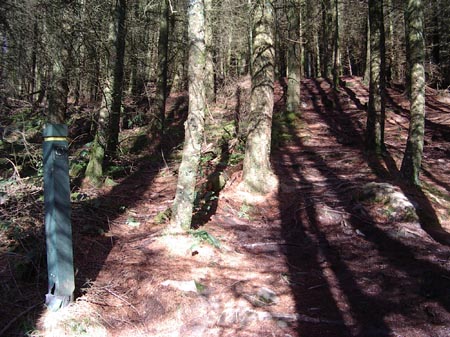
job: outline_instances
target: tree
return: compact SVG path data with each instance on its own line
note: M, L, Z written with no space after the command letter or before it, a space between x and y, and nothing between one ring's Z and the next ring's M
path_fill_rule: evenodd
M322 59L321 63L322 67L322 76L326 78L330 76L332 66L331 65L332 58L329 55L333 55L331 45L332 41L332 37L333 27L332 28L333 20L333 16L331 6L331 0L324 0L321 2L322 8L322 40L321 51Z
M382 153L384 146L384 125L385 121L384 92L384 69L385 65L384 56L384 43L383 0L369 0L369 9L370 65L369 88L369 99L366 132L366 146L369 151L373 151L378 154Z
M160 126L163 133L166 127L165 122L165 106L168 93L167 83L168 81L168 57L169 35L169 18L170 20L169 11L168 0L161 0L159 31L158 46L158 68L157 89L155 101L160 120Z
M410 90L410 121L408 137L405 153L401 167L401 172L405 179L410 183L416 185L420 184L419 176L423 152L425 117L425 73L424 69L425 51L423 21L423 4L421 0L407 0L405 10L405 16L407 36L406 35L408 52L410 62L409 66Z
M341 64L341 43L340 39L341 39L340 35L341 23L340 25L341 18L341 14L339 0L335 0L334 3L333 20L334 18L334 28L333 51L333 86L334 90L338 90L339 86L339 77L342 73Z
M193 206L195 195L195 187L201 151L204 129L204 120L206 107L204 78L205 76L205 28L204 5L203 0L190 0L188 11L189 64L188 73L189 99L189 109L187 121L185 123L185 137L181 164L178 173L178 180L176 193L172 208L172 214L170 226L173 231L188 230L191 226Z
M288 39L287 44L288 48L287 53L287 74L288 82L286 104L286 108L287 112L297 112L300 104L300 91L301 69L301 45L300 28L301 16L300 1L294 1L289 1L287 10L288 32Z
M107 73L104 80L103 89L102 102L97 123L97 132L93 143L91 149L89 162L86 169L86 177L93 185L100 185L103 175L103 169L106 159L105 155L113 156L117 148L120 117L120 112L122 101L123 77L125 37L125 24L126 0L118 0L114 8L115 18L110 22L109 39L111 49L115 51L107 53L107 59L106 63L107 69Z
M115 40L114 47L115 52L113 58L113 77L112 94L111 109L109 121L108 139L106 151L112 158L116 155L119 139L120 119L122 104L122 100L124 76L125 45L126 31L125 25L126 13L126 0L116 0L115 13L116 17L115 18L116 26L114 30L115 36L112 38Z
M214 64L213 60L214 56L213 33L213 15L212 0L204 0L205 10L205 41L206 45L205 68L205 92L206 98L208 102L215 102L216 97L215 96L214 73Z
M271 169L270 162L271 131L274 97L273 98L274 81L274 68L275 56L273 35L274 15L274 9L271 1L261 0L257 0L254 5L252 18L253 20L252 70L253 68L250 110L250 118L243 165L243 185L247 190L258 193L262 193L267 192L276 186L276 179Z

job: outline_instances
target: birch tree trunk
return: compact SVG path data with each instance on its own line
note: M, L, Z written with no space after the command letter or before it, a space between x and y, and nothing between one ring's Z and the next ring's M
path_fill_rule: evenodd
M423 152L425 119L425 75L424 68L425 50L423 20L423 4L421 0L408 0L406 3L405 14L407 37L406 35L409 56L410 100L410 122L408 138L405 153L401 167L401 172L405 179L410 183L416 185L420 184L419 176Z
M189 109L187 121L185 123L185 138L182 159L178 174L178 180L176 193L172 209L172 216L170 225L170 229L175 232L182 230L188 230L191 226L193 206L195 195L195 187L204 131L204 120L206 107L205 96L205 28L204 5L203 0L189 0L188 19L189 61L188 75L189 95Z
M271 1L261 0L257 0L254 5L253 20L253 44L252 67L253 65L250 118L243 165L243 185L246 190L257 193L265 193L275 188L277 182L270 165L271 130L274 99L273 93L274 87L274 68L275 56L273 32L274 18L274 9Z

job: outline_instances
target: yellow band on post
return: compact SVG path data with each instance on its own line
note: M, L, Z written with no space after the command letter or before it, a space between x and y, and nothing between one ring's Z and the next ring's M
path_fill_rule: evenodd
M67 141L67 137L46 137L45 136L44 141Z

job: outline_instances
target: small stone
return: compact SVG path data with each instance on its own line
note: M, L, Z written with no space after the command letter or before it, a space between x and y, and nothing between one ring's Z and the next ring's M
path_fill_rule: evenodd
M278 298L275 292L269 288L263 287L259 289L258 294L259 299L265 303L270 304L276 303L278 300Z
M282 328L286 328L288 327L288 323L282 320L278 320L277 323L278 327Z
M167 280L161 283L161 285L165 286L169 286L184 292L193 292L197 293L197 286L194 280L188 281L179 281L171 280Z

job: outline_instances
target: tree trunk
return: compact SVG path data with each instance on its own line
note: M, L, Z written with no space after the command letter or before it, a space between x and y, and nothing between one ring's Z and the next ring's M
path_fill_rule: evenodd
M178 183L175 198L172 209L172 215L170 227L172 231L187 230L191 227L193 206L195 195L195 188L198 168L204 131L204 120L206 107L205 96L205 29L204 6L203 0L190 0L188 12L189 62L188 76L189 82L189 111L187 120L185 123L185 138L182 159L178 174Z
M341 67L342 67L341 63L340 36L340 19L339 0L335 0L334 3L334 33L333 64L333 86L334 90L338 90L339 86L339 78L342 72Z
M425 117L425 76L424 67L425 51L423 21L423 4L421 0L408 0L406 4L405 13L406 26L408 33L406 37L409 48L409 56L410 64L409 69L410 77L410 122L408 138L405 153L401 167L401 172L405 179L410 183L416 185L420 184L419 176L423 152Z
M118 141L123 82L123 67L125 40L125 18L126 0L118 0L115 10L115 21L110 23L109 34L109 44L115 52L110 54L106 59L106 71L105 78L103 82L102 101L99 113L96 135L90 151L90 158L86 170L86 179L92 184L96 186L101 185L103 178L103 167L107 156L112 155L116 152Z
M393 17L392 0L387 0L387 8L388 28L387 41L386 46L387 44L386 71L386 82L388 85L392 81L394 64L394 28Z
M116 156L119 140L118 142L120 127L120 118L122 103L124 69L125 47L126 30L125 26L126 12L126 0L117 0L115 11L116 16L115 39L115 57L113 61L114 68L113 73L112 99L111 112L109 120L109 127L107 147L107 154L112 157Z
M163 0L161 1L158 46L158 69L157 88L155 100L160 121L160 129L163 133L166 127L165 118L165 106L168 93L167 87L168 77L168 55L169 33L169 11L168 0Z
M253 74L253 32L252 11L252 0L248 0L247 4L248 6L248 11L250 24L248 26L248 42L249 60L249 64L248 71L249 75Z
M323 0L322 3L322 63L322 77L329 78L331 71L331 62L332 50L330 50L330 45L332 41L332 24L333 24L331 8L331 0Z
M48 89L48 119L49 123L62 124L66 121L67 99L69 89L68 87L66 73L65 68L62 64L61 59L55 60L54 59L53 63L51 78L51 83Z
M384 126L385 120L384 97L384 35L383 12L383 0L369 0L369 15L370 37L370 71L369 98L367 122L366 133L366 147L369 151L373 151L378 154L381 154L384 148Z
M66 121L67 99L69 90L68 85L68 66L67 62L68 56L68 52L66 48L65 41L62 41L58 33L56 26L58 24L63 24L64 20L64 11L60 6L59 8L60 3L56 2L53 7L48 8L50 12L46 18L44 29L47 35L47 41L50 45L51 50L50 62L51 62L49 71L50 75L48 83L47 93L48 105L48 123L62 124Z
M273 94L274 84L274 65L275 57L273 33L274 17L274 11L271 1L257 0L254 5L253 20L253 67L249 130L246 142L246 146L243 167L243 182L244 188L252 192L263 193L270 191L276 186L276 179L271 169L270 162L271 130L274 98Z
M90 156L85 175L86 179L94 186L101 186L103 179L103 167L108 136L108 129L107 127L110 114L110 108L112 99L110 91L110 87L109 76L105 81L102 96L102 101L97 124L97 131L90 150Z
M301 56L300 25L300 4L298 0L289 1L287 12L288 26L288 35L287 66L287 72L288 82L286 104L286 112L297 112L300 104L300 83L301 77L300 73L301 63L300 65Z
M205 25L206 23L205 32L206 53L205 66L205 90L206 98L208 102L215 102L216 96L215 98L214 75L214 66L213 57L214 53L213 34L213 30L212 23L213 25L212 7L212 0L204 0L205 12Z
M365 84L369 84L370 80L370 75L371 49L371 43L370 45L371 37L369 17L368 15L367 19L366 28L366 51L365 64L364 75L363 80Z

